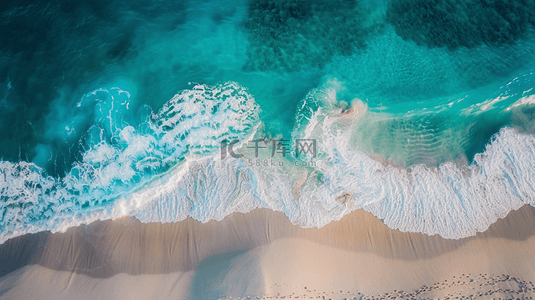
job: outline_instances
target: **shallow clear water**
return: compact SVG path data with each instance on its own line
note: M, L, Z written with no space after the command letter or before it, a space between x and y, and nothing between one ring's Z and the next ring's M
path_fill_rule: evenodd
M28 1L0 4L0 199L0 239L28 232L62 229L83 222L129 214L146 221L177 221L188 215L201 220L219 219L232 212L265 207L285 212L291 220L304 226L321 226L357 208L367 208L394 228L459 237L483 229L500 215L532 199L533 193L523 181L531 175L534 90L535 21L533 1L424 1L408 0L374 1L227 0L207 1L153 1L149 4L133 1ZM285 167L264 168L229 158L220 162L220 142L241 139L241 151L251 156L244 139L253 137L313 138L319 142L318 166L295 167L295 159L284 160ZM359 110L353 117L341 117L339 113L351 103ZM434 207L446 203L453 208L430 213ZM477 209L487 206L494 207L486 214Z

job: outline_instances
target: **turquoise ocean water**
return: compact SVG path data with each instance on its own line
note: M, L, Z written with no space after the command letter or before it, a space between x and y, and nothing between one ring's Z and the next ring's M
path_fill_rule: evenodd
M535 93L535 2L530 0L426 0L309 0L124 1L23 0L0 4L0 241L22 234L47 230L56 231L95 220L131 215L145 222L174 222L189 216L202 221L218 220L235 211L246 212L260 206L284 212L291 221L304 227L322 226L360 207L368 210L393 228L459 238L483 230L512 209L534 203L535 159L534 115ZM268 147L256 158L249 142L260 137L270 141L286 139L292 151L297 138L317 141L317 156L276 158ZM221 144L234 140L244 159L221 157Z

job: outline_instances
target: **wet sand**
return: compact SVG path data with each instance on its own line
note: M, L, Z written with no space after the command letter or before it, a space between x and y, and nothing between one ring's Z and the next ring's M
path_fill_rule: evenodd
M465 239L451 240L415 233L406 233L390 229L368 212L358 210L321 228L304 228L291 224L283 214L265 209L257 209L245 214L235 213L219 222L213 221L204 224L191 219L171 224L143 224L133 218L124 218L112 221L101 221L70 229L64 233L42 233L13 238L0 246L0 299L139 299L201 299L261 297L267 299L297 297L302 299L385 298L445 298L466 297L475 299L520 298L534 297L532 284L535 280L535 208L525 206L490 226L487 231Z

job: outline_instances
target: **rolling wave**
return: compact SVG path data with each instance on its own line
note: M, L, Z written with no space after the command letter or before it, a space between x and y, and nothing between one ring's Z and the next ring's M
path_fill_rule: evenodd
M68 227L98 219L114 218L125 214L124 209L117 205L117 201L180 165L186 158L193 159L214 152L224 139L242 139L258 122L258 106L244 88L233 82L211 87L197 85L192 89L181 92L168 101L159 112L151 114L145 122L135 127L127 123L123 117L128 109L130 94L118 88L96 90L84 96L78 104L79 116L93 115L93 125L81 135L80 144L85 150L80 161L74 163L69 173L62 178L53 178L34 163L0 161L0 241L22 234L48 230L55 231L64 230ZM80 119L69 122L59 134L69 137L85 126Z
M203 222L221 219L234 212L245 212L261 207L283 212L294 223L304 227L320 227L360 207L371 212L391 228L440 235L446 238L462 238L484 230L499 218L525 204L534 204L535 187L535 137L507 127L501 129L482 152L470 164L442 163L437 168L420 164L407 168L390 165L359 150L354 138L368 113L366 104L357 99L347 102L337 99L336 88L321 88L311 91L298 108L292 139L316 140L317 155L308 154L298 157L274 158L272 153L256 155L248 144L252 139L266 137L260 129L259 108L251 94L239 84L230 82L212 87L199 85L178 94L139 126L130 125L121 116L121 111L128 109L129 94L117 88L98 90L85 96L78 106L95 109L94 123L81 139L85 151L82 160L74 164L70 172L63 178L50 177L34 163L0 161L0 242L18 235L46 230L61 231L69 227L96 220L131 215L144 222L177 222L189 216ZM219 151L221 143L236 140L235 150L243 157L221 157Z

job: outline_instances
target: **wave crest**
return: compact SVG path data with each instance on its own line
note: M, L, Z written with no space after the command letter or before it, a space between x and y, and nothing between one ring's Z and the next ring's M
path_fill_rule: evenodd
M346 103L337 98L336 87L312 91L299 107L292 139L317 139L317 157L287 158L275 164L252 164L247 160L254 152L244 145L254 136L259 125L257 104L244 88L232 82L214 87L198 86L177 95L145 123L137 127L124 123L112 130L96 122L85 141L88 148L83 157L64 178L51 178L33 163L0 161L0 241L21 234L46 230L57 231L98 219L132 215L144 222L177 222L189 216L203 222L221 219L234 212L245 212L261 207L283 212L295 224L305 227L320 227L359 208L371 212L391 228L428 234L438 234L446 238L463 238L485 230L493 222L525 204L534 204L535 180L535 136L517 133L513 128L503 128L496 134L483 153L478 154L469 166L446 162L435 168L418 165L408 168L394 167L357 150L353 137L368 108L358 98ZM244 154L244 158L227 157L222 160L216 151L222 141L240 139L235 149ZM272 156L260 155L259 160L268 161Z
M127 123L122 116L123 110L127 110L130 97L128 93L117 88L97 90L84 96L77 106L85 109L94 108L94 123L82 136L80 142L84 148L81 161L75 162L66 177L56 178L46 175L45 171L33 163L0 161L0 242L17 235L47 230L56 231L97 219L118 217L129 213L118 199L125 199L132 192L179 165L185 157L195 158L213 153L224 139L242 139L258 124L258 106L244 88L231 82L212 87L197 85L174 96L158 113L152 114L150 119L136 127ZM77 126L72 125L66 127L68 136Z

